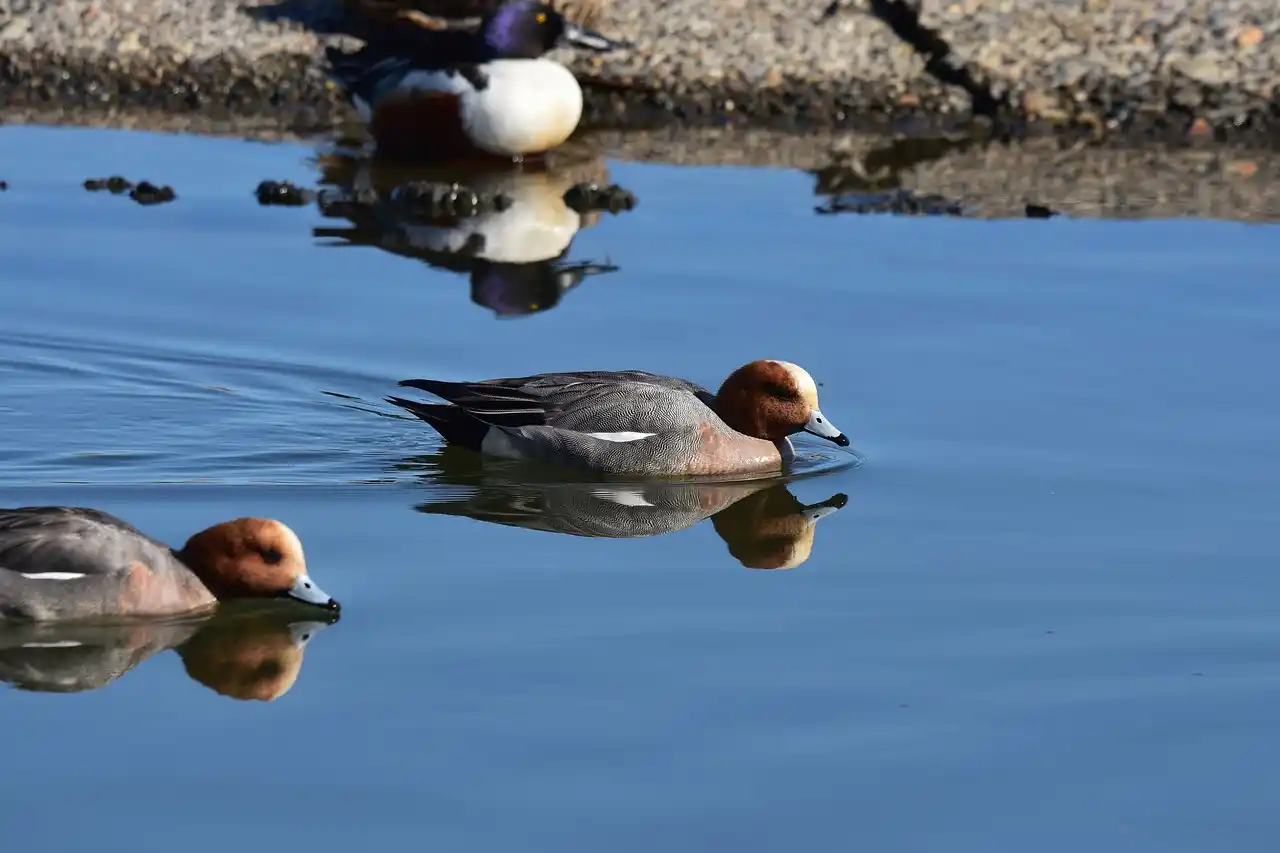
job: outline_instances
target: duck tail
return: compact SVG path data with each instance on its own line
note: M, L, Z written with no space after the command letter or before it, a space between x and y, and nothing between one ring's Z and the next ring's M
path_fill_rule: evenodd
M434 404L422 403L388 395L386 401L402 408L424 421L438 432L450 444L461 446L476 451L480 451L483 440L491 426L479 420L457 406L446 404Z

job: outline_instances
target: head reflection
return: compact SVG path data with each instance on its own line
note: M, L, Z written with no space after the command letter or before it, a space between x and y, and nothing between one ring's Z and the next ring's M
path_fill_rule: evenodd
M654 536L680 531L708 518L732 555L743 566L755 569L789 569L803 564L812 553L816 522L846 506L847 496L839 493L819 503L802 504L780 480L690 483L658 482L611 483L589 482L538 482L521 466L488 463L467 452L447 450L436 456L407 461L400 467L413 470L432 469L432 481L450 486L439 499L414 506L422 513L461 516L496 524L568 535L597 538L634 538Z
M324 217L334 220L345 219L348 225L314 228L314 236L336 246L366 246L422 261L434 268L467 275L472 301L502 318L522 317L548 310L588 278L616 271L616 266L589 260L575 261L568 259L575 235L599 221L599 212L581 213L565 201L566 193L579 183L606 184L607 170L602 158L578 152L533 168L465 172L437 167L396 164L369 157L329 156L322 158L322 181L330 186L316 201Z
M156 654L169 649L176 650L189 677L221 695L240 700L272 700L286 694L298 678L306 646L314 636L338 620L337 614L302 611L286 603L265 605L256 603L239 607L223 606L217 613L178 620L153 620L118 623L0 623L0 679L18 689L40 692L83 692L104 687Z

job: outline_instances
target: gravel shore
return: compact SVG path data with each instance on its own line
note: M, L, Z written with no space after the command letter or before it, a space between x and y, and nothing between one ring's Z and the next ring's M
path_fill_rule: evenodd
M980 123L1014 137L1047 129L1124 139L1280 142L1280 19L1273 0L827 0L797 4L791 0L621 0L604 4L595 23L603 31L633 40L635 50L599 57L564 51L558 55L588 84L590 123L621 126L662 123L889 128L917 133L953 129L977 115ZM341 0L248 0L248 10L226 0L0 0L0 95L9 106L126 106L199 114L211 119L260 117L299 133L348 120L351 113L326 79L320 58L323 43L344 27Z

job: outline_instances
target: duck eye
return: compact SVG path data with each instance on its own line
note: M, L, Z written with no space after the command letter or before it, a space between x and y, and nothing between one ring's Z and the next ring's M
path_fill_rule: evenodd
M538 24L542 24L546 23L547 19L546 13L539 12L535 17L535 19Z
M282 554L276 547L266 547L260 552L263 560L269 564L277 564L281 562L282 558Z

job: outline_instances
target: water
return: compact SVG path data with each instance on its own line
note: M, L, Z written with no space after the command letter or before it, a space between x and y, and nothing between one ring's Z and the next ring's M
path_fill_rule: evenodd
M213 522L251 513L283 518L301 534L314 578L345 604L341 621L326 628L309 615L245 613L95 636L0 637L0 675L12 682L81 692L4 691L0 717L8 731L1 813L11 842L49 849L217 850L234 843L338 851L382 843L473 850L771 850L805 846L901 850L1266 850L1277 832L1269 769L1279 758L1280 548L1277 544L1280 409L1273 373L1280 347L1275 228L1208 221L1005 221L815 216L809 177L791 172L602 164L640 205L576 232L561 265L473 290L468 275L324 232L353 226L308 208L259 208L250 193L262 178L318 181L316 148L110 132L4 128L0 151L12 189L0 196L1 504L69 503L101 507L172 543ZM800 362L818 378L823 410L852 438L859 455L805 443L804 475L789 482L644 491L651 508L441 452L433 432L380 401L403 377L475 378L577 368L645 368L715 385L735 366L762 355ZM179 202L150 208L78 186L84 178L118 173L173 184Z

